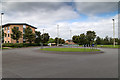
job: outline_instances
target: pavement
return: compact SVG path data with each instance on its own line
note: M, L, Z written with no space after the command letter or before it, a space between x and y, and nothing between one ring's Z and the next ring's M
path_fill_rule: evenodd
M3 65L2 63L3 69L2 67L3 78L117 78L118 76L118 49L100 48L105 53L93 54L66 54L68 53L62 54L46 53L39 51L40 47L33 47L29 48L19 48L7 50L3 50L2 57Z

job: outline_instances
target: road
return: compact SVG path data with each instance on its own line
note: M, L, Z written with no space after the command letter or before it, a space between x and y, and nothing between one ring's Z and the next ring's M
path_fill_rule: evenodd
M39 49L39 47L34 47L29 48L22 48L7 50L3 50L2 61L3 59L3 78L117 78L118 76L118 49L108 49L106 48L100 49L105 52L104 53L96 54L56 54L40 52Z

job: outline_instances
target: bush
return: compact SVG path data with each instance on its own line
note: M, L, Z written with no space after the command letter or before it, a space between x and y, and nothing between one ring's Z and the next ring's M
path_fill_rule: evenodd
M12 43L5 43L1 45L4 47L14 47L14 44Z
M19 48L23 47L36 46L40 46L40 44L36 43L30 43L32 44L28 43L14 43L16 44L10 43L5 43L1 45L4 47L8 47Z
M48 43L44 43L43 46L48 46Z

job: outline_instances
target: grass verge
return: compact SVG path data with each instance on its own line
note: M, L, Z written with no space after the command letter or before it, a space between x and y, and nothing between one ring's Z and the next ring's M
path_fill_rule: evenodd
M115 45L115 47L112 45L97 45L97 47L106 48L120 48L120 45Z
M4 49L9 49L7 48L1 48Z
M54 51L67 52L88 52L97 51L101 51L99 49L95 49L83 48L44 48L39 50L46 51Z

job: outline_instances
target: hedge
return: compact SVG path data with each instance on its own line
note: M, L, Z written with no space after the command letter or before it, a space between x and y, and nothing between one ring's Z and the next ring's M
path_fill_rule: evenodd
M3 43L2 46L4 47L8 47L19 48L23 47L36 46L41 46L41 44L35 43L30 43L32 44L28 43ZM44 44L44 46L47 46L47 44Z

